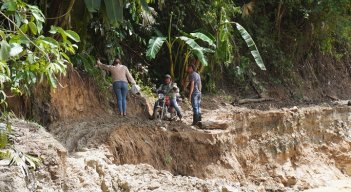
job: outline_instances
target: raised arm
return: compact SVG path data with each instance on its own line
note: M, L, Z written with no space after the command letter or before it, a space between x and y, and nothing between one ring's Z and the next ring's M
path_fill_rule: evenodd
M99 58L97 61L97 65L98 67L108 71L110 71L110 69L111 69L109 65L106 65L100 62Z

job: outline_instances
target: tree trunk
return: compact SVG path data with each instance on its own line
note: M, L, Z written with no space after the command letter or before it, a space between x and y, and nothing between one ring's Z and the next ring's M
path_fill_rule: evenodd
M170 59L169 63L170 61L169 67L169 71L172 78L173 80L174 78L174 66L172 52L172 48L169 48L169 61Z
M70 13L75 3L75 0L70 0L70 2L67 9L64 12L65 15L64 16L60 24L61 27L66 28L71 28L70 17L71 14Z

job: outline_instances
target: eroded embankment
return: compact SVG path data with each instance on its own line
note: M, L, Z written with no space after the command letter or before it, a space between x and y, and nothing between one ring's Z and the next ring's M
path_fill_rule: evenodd
M240 183L245 186L255 185L270 190L286 190L292 188L298 190L308 189L328 185L329 181L348 179L351 172L351 151L350 147L351 139L350 123L351 117L351 108L345 105L304 107L300 108L295 107L263 111L227 106L215 110L209 111L204 110L204 120L223 123L228 125L227 130L203 130L192 128L186 124L178 122L165 122L151 121L138 116L119 118L112 116L100 116L84 121L57 122L50 127L51 133L72 153L76 151L88 151L101 145L106 144L113 157L109 157L114 164L137 164L144 163L149 164L159 170L168 170L177 175L184 175L202 178L221 178ZM189 118L184 121L189 124Z
M242 189L238 183L234 183L223 179L201 179L193 177L183 176L174 176L170 172L157 170L151 166L145 164L131 165L117 165L113 163L113 155L108 151L108 147L96 140L95 146L92 147L93 142L84 148L80 148L78 152L68 152L65 147L43 128L34 123L29 123L22 120L15 119L11 121L16 138L13 145L17 150L26 152L42 159L42 164L35 170L28 170L29 176L23 175L21 169L22 164L19 166L8 166L10 160L0 160L0 192L27 192L31 191L42 192L55 191L60 192L65 191L69 192L73 191L86 192L104 192L119 191L123 192L144 191L174 191L185 192L192 191L196 192L207 191L238 191ZM84 143L84 139L80 139L80 143ZM66 138L71 140L71 137Z
M140 124L122 124L109 135L108 143L115 158L114 162L118 164L133 163L131 164L145 163L152 164L155 168L169 170L175 174L196 176L202 178L223 178L233 181L238 181L243 184L253 183L257 185L264 185L266 190L274 190L288 188L294 188L299 190L323 186L326 182L333 180L346 179L351 172L351 152L350 148L351 134L350 128L351 108L346 106L293 108L287 109L264 111L228 107L205 113L204 119L228 123L229 127L226 131L207 131L188 129L183 129L185 125L168 125L168 131L163 131L159 127L165 125L158 125L147 122Z

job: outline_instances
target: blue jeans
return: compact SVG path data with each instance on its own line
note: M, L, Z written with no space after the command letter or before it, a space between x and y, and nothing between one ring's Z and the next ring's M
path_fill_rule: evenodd
M118 109L119 113L126 113L126 98L128 91L128 83L124 81L117 81L113 83L113 89L117 97Z
M177 102L176 98L170 100L170 104L177 112L177 114L180 118L182 115L182 114L180 110L179 105L178 106ZM154 114L156 110L158 105L160 104L158 102L160 101L156 101L154 105Z
M174 98L170 100L171 107L172 105L177 112L177 115L181 118L182 115L178 105L177 102L176 98Z
M191 101L193 110L193 114L195 117L199 117L201 113L200 102L201 104L201 93L193 93L191 96Z

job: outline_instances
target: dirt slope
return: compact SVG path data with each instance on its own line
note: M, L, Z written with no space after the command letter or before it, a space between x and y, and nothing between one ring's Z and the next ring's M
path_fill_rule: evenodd
M14 146L20 150L38 155L43 161L43 165L36 171L26 178L21 174L20 168L15 166L7 167L8 161L0 161L0 191L4 192L55 191L67 191L94 192L101 191L105 192L110 191L181 191L185 192L190 191L240 191L240 184L222 179L203 179L187 176L175 176L167 171L160 171L147 164L129 165L117 165L113 163L114 159L113 155L108 151L108 147L101 143L96 147L91 147L83 149L78 152L68 152L52 135L36 124L18 120L12 120L14 131L18 136Z
M113 109L115 101L102 105L95 88L80 79L79 74L71 73L67 81L62 80L64 87L56 92L50 92L51 97L47 114L52 124L47 128L54 138L43 130L37 131L30 125L18 124L26 133L18 132L26 137L18 139L18 145L24 148L24 151L33 151L44 159L44 167L38 175L37 186L40 190L93 191L131 191L148 190L153 180L162 185L155 188L161 191L171 191L173 185L179 186L178 191L220 191L224 189L237 190L240 183L240 190L267 191L297 191L317 189L348 190L351 185L350 179L351 169L351 130L351 108L343 103L333 105L327 104L299 107L275 108L270 105L255 106L237 107L221 102L204 103L203 118L205 122L216 122L226 125L219 130L202 130L190 126L191 111L185 106L185 122L165 122L151 121L147 119L150 105L140 97L131 95L128 99L129 115L123 118L115 116ZM22 187L17 191L29 190L28 185L19 175L15 168L0 167L4 170L0 181L7 185L0 191L9 191L9 186ZM166 170L170 172L164 178L162 171L155 170ZM138 164L148 164L156 169L150 167ZM124 182L129 183L126 188ZM122 172L129 173L124 176ZM341 186L335 187L339 182Z
M351 185L351 155L350 151L351 133L350 128L351 108L343 104L332 106L318 106L285 108L262 111L223 105L214 110L203 110L205 121L220 122L228 127L223 130L201 130L187 125L191 119L187 118L183 122L161 122L148 120L143 117L134 117L118 118L113 115L98 115L85 121L74 121L70 120L57 122L49 127L51 134L33 124L14 121L15 132L20 136L16 142L17 148L39 155L44 161L44 166L36 173L36 180L25 181L16 167L1 167L0 181L1 191L27 191L35 187L38 191L178 191L235 191L239 190L268 191L334 190L349 190Z
M192 119L186 118L183 123L177 122L158 122L136 117L118 118L111 116L97 117L85 122L75 121L55 123L49 129L69 151L85 151L103 144L107 146L113 157L111 161L115 164L137 164L144 163L149 164L159 170L167 170L176 175L193 176L204 179L211 178L221 178L233 182L237 182L246 187L255 186L255 191L259 188L269 191L307 190L334 184L331 182L348 181L351 170L351 155L350 151L351 133L350 129L351 108L344 104L335 105L315 106L298 108L294 107L261 111L227 105L220 106L215 110L203 110L205 121L219 122L229 126L224 130L202 130L187 126Z
M294 108L278 110L263 111L235 108L227 106L214 111L209 111L204 115L204 119L221 122L226 122L229 126L228 130L222 131L181 130L177 125L168 125L170 131L163 132L162 129L153 128L144 124L139 126L121 126L112 133L109 139L109 143L118 163L147 163L152 165L156 168L169 170L176 174L196 176L202 178L222 178L243 183L252 183L265 186L265 190L285 190L289 188L300 190L314 188L325 185L330 180L349 179L351 158L350 148L351 134L350 128L351 108L346 106ZM176 127L176 132L172 131Z

